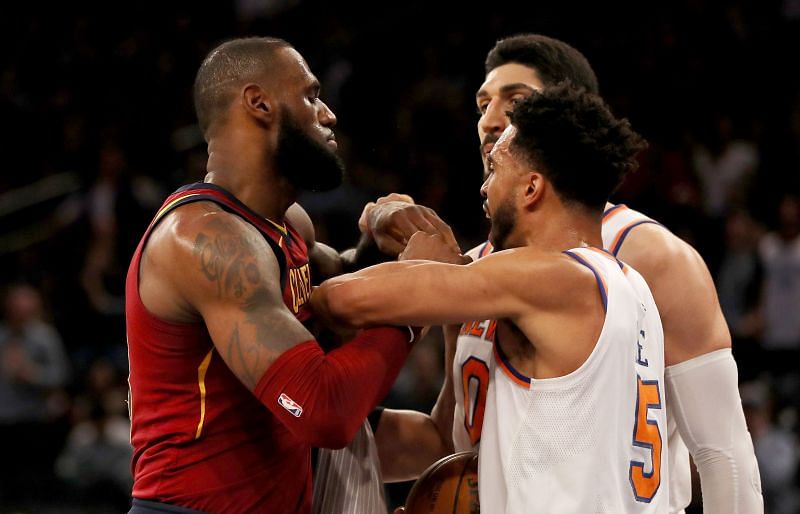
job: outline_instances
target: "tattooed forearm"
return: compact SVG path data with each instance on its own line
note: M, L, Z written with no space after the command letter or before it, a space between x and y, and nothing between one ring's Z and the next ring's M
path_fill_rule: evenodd
M256 386L261 372L259 352L254 350L251 346L243 345L240 339L239 330L239 326L237 323L229 340L227 356L226 360L246 386L252 389Z

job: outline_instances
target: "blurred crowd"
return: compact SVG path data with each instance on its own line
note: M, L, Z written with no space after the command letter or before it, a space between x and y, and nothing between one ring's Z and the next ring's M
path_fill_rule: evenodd
M337 138L348 169L348 183L330 194L305 194L301 201L316 222L318 238L342 250L358 241L357 218L364 204L382 193L402 192L435 209L454 229L465 251L485 238L487 227L480 205L481 166L478 149L474 95L483 78L483 59L497 38L520 32L540 32L572 43L588 57L598 75L602 93L617 114L626 116L651 145L641 157L641 168L612 199L642 210L694 245L709 264L732 335L741 379L741 394L760 465L769 514L800 512L798 485L800 377L800 78L794 56L800 45L800 1L681 0L653 6L627 3L583 7L508 3L470 7L411 2L381 6L381 11L302 0L240 0L190 8L125 5L125 15L70 6L41 13L36 5L7 7L0 21L0 283L0 448L6 464L0 471L0 511L48 512L124 512L131 488L123 282L131 254L161 200L178 185L203 179L206 153L192 110L190 90L195 71L206 52L222 39L251 34L284 37L298 48L322 83L322 96L338 116ZM415 350L386 404L429 411L442 383L442 348L436 332ZM390 502L400 504L406 489L390 487Z

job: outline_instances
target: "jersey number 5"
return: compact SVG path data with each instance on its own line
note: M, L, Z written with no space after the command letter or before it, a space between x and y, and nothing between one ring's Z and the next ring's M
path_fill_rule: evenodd
M631 459L629 471L629 477L635 499L640 502L648 503L653 499L659 488L661 479L660 475L662 452L662 440L658 423L654 420L648 420L649 409L662 409L658 380L644 381L637 375L637 392L636 413L633 434L633 446L649 449L651 454L651 464L649 473L645 473L645 464Z

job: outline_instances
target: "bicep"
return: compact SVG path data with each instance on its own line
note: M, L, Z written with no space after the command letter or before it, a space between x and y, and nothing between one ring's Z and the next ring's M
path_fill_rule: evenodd
M180 267L184 276L180 278L188 300L201 315L217 351L234 374L253 391L264 372L281 353L299 343L314 338L284 306L280 284L280 268L272 251L259 233L239 220L219 218L203 224L187 236L193 239L190 252L184 252L183 259L192 264Z
M638 226L633 238L629 236L619 254L620 259L630 264L642 275L650 288L658 308L664 330L666 364L671 365L715 350L730 347L730 334L721 311L714 283L704 261L693 248L658 226Z

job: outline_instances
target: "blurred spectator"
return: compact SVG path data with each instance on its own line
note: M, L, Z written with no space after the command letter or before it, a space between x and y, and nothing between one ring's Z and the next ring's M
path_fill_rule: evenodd
M717 280L717 287L721 306L734 338L741 339L751 338L757 335L758 329L754 313L759 304L762 273L758 252L759 241L762 235L762 230L746 211L736 210L728 216L725 226L725 249Z
M790 429L775 424L773 408L774 403L767 385L762 382L751 382L740 385L740 391L747 424L753 440L756 456L758 460L766 512L770 514L796 514L800 508L800 495L795 480L800 455L797 438Z
M66 445L56 463L57 476L87 497L96 498L100 497L124 507L127 503L132 483L130 465L132 454L130 443L130 424L125 406L127 390L118 373L108 360L97 360L91 367L87 383L87 393L76 398L73 410L73 427L68 436Z
M3 466L0 472L0 497L25 496L45 482L50 475L54 446L60 444L57 436L59 428L49 424L63 412L55 394L67 382L69 371L68 361L59 336L55 329L42 319L42 300L38 292L29 285L15 285L9 289L5 303L5 320L0 323L0 451L5 461L15 464Z
M91 229L91 239L81 275L81 281L93 309L103 315L120 315L124 310L122 291L129 255L136 246L131 239L141 232L163 198L160 190L150 179L130 174L127 156L122 147L112 141L108 141L100 148L98 176L88 192L86 208Z
M716 129L709 140L695 148L693 157L694 165L702 186L704 206L707 214L713 218L720 218L725 215L730 206L741 202L744 196L744 186L757 169L759 164L759 155L757 146L751 141L735 138L732 120L727 116L721 116L716 121Z
M800 202L796 195L784 195L778 206L778 229L765 235L759 246L759 252L765 275L762 306L764 321L763 347L772 356L768 361L773 370L797 372L797 363L800 356L800 290Z

